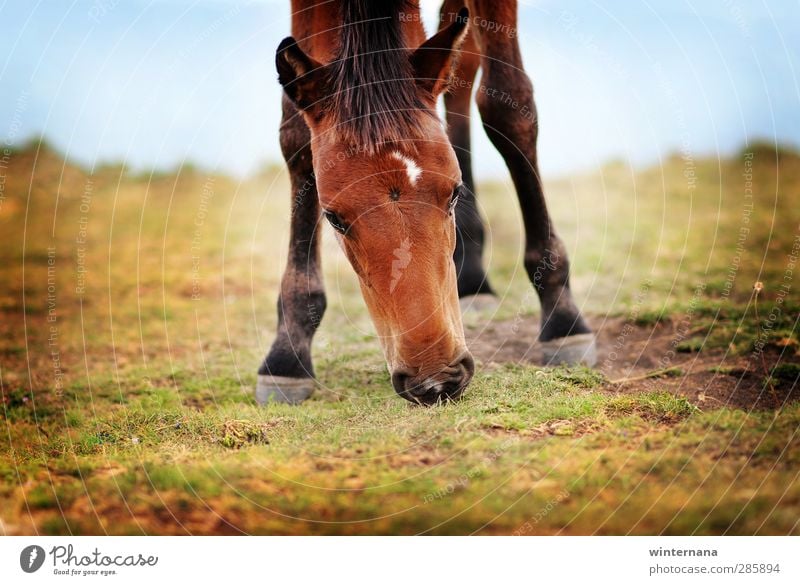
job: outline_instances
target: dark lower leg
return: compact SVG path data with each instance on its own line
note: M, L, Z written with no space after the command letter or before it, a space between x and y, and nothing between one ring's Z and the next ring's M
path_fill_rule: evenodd
M483 267L482 259L484 243L484 225L477 206L471 169L471 160L469 132L469 119L459 116L448 109L447 115L449 136L457 155L462 175L464 189L455 211L456 216L457 238L454 257L458 278L458 291L459 297L470 295L493 292ZM446 97L445 104L449 101Z
M444 99L449 138L457 157L465 190L455 210L457 231L457 239L454 259L458 276L457 281L459 297L484 293L493 294L484 270L482 259L484 243L484 225L477 206L471 166L470 109L473 84L480 61L475 43L470 32L462 47L461 59L455 71L452 91L445 93ZM447 0L442 6L440 26L449 26L464 3L458 0Z
M325 311L326 302L321 275L318 230L319 207L315 180L312 169L308 130L305 123L291 104L284 98L284 115L281 130L281 147L289 169L292 192L292 201L289 254L286 268L281 283L280 296L278 302L278 326L277 335L268 354L258 370L258 374L294 378L312 378L314 373L311 357L311 341Z
M481 61L484 73L477 100L485 129L490 139L505 160L517 192L525 226L526 238L525 267L529 277L538 294L542 308L542 322L539 340L544 341L590 331L573 300L569 283L569 263L564 245L556 234L548 213L538 169L536 147L538 124L531 83L522 68L517 43L504 40L504 54Z

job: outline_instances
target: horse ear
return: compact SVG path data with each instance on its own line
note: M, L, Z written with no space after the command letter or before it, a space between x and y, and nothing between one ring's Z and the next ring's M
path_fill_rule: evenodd
M412 53L411 60L418 86L426 90L435 98L447 87L458 56L458 51L468 32L469 10L464 6L457 14L453 23L438 32L424 43Z
M279 80L287 95L300 110L308 112L319 108L321 99L325 95L324 88L325 83L323 66L304 52L298 45L293 37L287 37L278 46L276 54L276 67L278 72Z

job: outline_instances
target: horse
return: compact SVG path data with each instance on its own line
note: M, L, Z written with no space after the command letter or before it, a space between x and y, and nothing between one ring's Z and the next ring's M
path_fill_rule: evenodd
M276 51L277 78L283 89L280 146L289 172L292 194L289 255L280 286L277 335L258 370L257 403L278 402L297 404L310 397L316 385L310 344L327 306L320 266L320 223L326 219L357 276L363 298L378 335L396 393L415 404L430 405L460 398L475 373L475 361L466 346L461 311L463 300L495 295L483 267L484 225L477 207L470 157L470 103L474 94L485 132L504 159L517 192L525 229L524 267L539 297L542 317L538 339L548 363L594 362L594 338L570 292L568 256L548 213L537 164L538 120L531 83L523 67L517 37L516 1L444 0L438 32L426 39L418 0L292 0L291 36L282 41ZM444 94L445 124L436 113L437 99ZM478 69L483 73L479 88L472 92Z

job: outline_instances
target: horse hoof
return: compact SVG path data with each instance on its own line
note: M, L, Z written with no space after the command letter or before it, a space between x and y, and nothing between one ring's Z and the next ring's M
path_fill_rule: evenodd
M310 397L314 391L314 380L311 378L293 378L280 376L264 375L258 375L258 378L255 393L256 402L261 405L272 403L282 403L295 405L301 403Z
M597 350L595 336L591 333L586 333L553 339L540 343L544 365L557 365L561 364L570 365L582 364L591 367L597 363Z
M480 313L486 311L495 311L499 305L499 301L495 295L486 293L480 293L482 294L468 295L459 299L459 302L462 314L471 313Z

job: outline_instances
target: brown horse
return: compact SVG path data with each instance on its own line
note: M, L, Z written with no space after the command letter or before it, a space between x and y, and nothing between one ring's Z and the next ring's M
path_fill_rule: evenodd
M318 219L327 218L359 279L363 296L381 341L394 388L404 398L424 405L459 397L473 376L475 363L465 344L458 297L493 293L482 266L483 224L476 208L469 153L469 108L476 71L481 68L483 77L476 97L485 130L506 161L518 194L526 231L525 267L543 306L539 340L549 362L593 361L593 337L575 305L569 287L569 268L564 246L555 233L546 208L536 157L537 121L531 84L523 69L516 34L516 1L445 0L439 31L426 41L417 0L292 0L292 34L277 47L276 63L284 94L280 142L290 173L293 196L290 255L280 287L278 335L259 370L256 400L298 403L311 395L314 387L310 345L326 305L320 268ZM436 117L436 100L447 88L445 99L448 127Z

